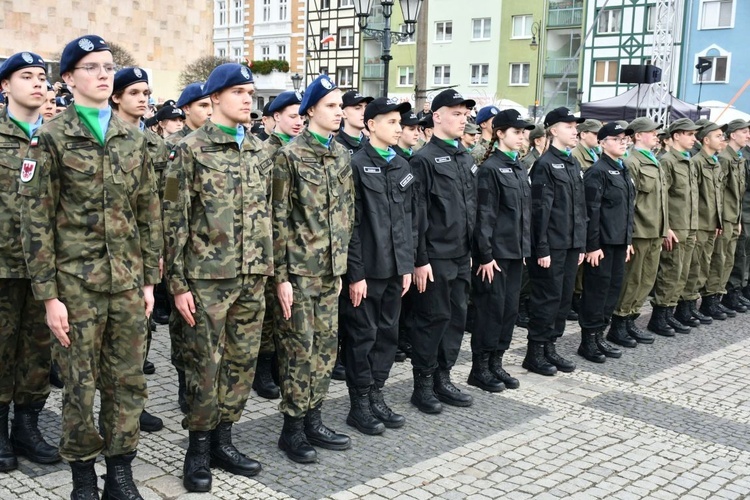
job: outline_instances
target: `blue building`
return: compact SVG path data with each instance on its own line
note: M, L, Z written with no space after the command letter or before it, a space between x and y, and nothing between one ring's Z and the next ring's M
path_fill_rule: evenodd
M733 104L739 110L750 113L750 68L748 50L748 30L750 26L750 0L688 0L685 18L685 51L683 56L678 97L688 102L695 103L715 100L728 103L737 97ZM705 58L712 62L712 68L700 75L695 67L700 58Z

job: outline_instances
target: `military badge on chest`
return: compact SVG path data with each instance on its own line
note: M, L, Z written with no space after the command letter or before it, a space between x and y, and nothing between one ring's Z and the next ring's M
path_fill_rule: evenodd
M24 159L21 169L20 180L25 183L26 183L32 180L35 174L37 163L35 160L28 159Z

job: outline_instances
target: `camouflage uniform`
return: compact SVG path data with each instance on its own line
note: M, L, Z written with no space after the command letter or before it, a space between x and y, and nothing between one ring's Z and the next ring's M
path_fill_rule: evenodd
M183 128L165 138L164 140L168 148L171 149L180 142L191 133L195 131L186 125Z
M146 327L142 287L159 282L158 260L162 241L157 185L144 137L138 130L112 115L102 147L79 117L72 105L54 120L42 127L33 139L25 161L31 170L31 179L20 184L19 193L23 196L21 226L23 247L35 298L41 300L57 298L67 306L71 345L66 349L56 342L52 351L64 380L60 455L69 461L92 459L102 452L108 457L122 455L135 451L139 436L139 420L146 398L146 382L142 371ZM98 428L93 419L94 399L97 387L102 395Z
M263 293L267 277L273 274L270 205L272 160L257 138L247 134L239 148L235 139L209 121L178 144L173 151L166 173L164 205L165 268L170 292L174 295L192 292L196 308L194 327L184 324L184 357L189 411L182 425L191 431L211 431L221 422L238 422L251 388L260 341L265 302Z
M282 397L280 412L295 418L302 417L311 409L321 404L328 390L337 350L338 312L337 296L340 278L346 271L348 244L352 234L354 215L354 189L349 156L345 148L333 140L327 148L305 128L301 134L279 150L275 160L273 190L275 280L277 284L291 282L293 289L292 317L286 321L281 314L280 305L276 303L278 357L280 366Z
M17 193L23 154L29 145L29 136L11 120L5 110L0 115L0 226L3 235L0 239L0 326L0 404L14 403L16 407L36 403L44 403L50 391L49 376L51 359L50 332L44 321L45 311L43 303L34 299L21 245L20 216L21 200Z

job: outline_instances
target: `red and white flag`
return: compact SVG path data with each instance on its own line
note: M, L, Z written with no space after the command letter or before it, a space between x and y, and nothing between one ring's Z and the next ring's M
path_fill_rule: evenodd
M331 42L333 42L335 41L335 37L333 34L329 34L321 39L321 45L325 45Z

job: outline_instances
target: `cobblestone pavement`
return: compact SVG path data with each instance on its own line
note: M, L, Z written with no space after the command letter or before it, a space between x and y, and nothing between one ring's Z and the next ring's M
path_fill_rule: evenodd
M276 444L283 421L275 403L252 395L242 420L235 428L235 442L240 449L263 463L263 472L252 480L215 470L211 494L186 494L181 482L183 453L188 443L176 402L176 375L169 362L169 343L166 327L160 327L154 338L150 359L156 364L157 374L148 377L150 396L147 409L165 420L164 430L142 436L133 472L144 498L212 499L281 498L383 499L388 498L511 498L603 498L630 499L747 498L750 494L750 360L750 313L672 338L659 337L654 345L627 349L623 358L596 365L576 356L578 326L569 322L567 335L560 340L558 351L576 359L578 370L550 378L529 374L519 367L525 350L525 331L518 329L511 351L506 354L506 367L521 380L521 389L492 395L470 388L476 402L469 408L446 407L441 415L423 415L410 405L411 372L409 363L396 363L386 389L386 398L393 408L407 417L407 426L375 437L364 436L345 424L348 400L344 382L334 382L324 408L324 422L352 436L353 448L344 452L320 450L318 464L300 465L287 460ZM19 470L0 474L0 499L68 498L72 484L67 465L39 466L21 458ZM54 388L42 418L44 432L52 441L60 438L60 392ZM468 334L452 379L463 384L471 367ZM105 473L101 458L96 471ZM637 322L644 328L647 316Z

